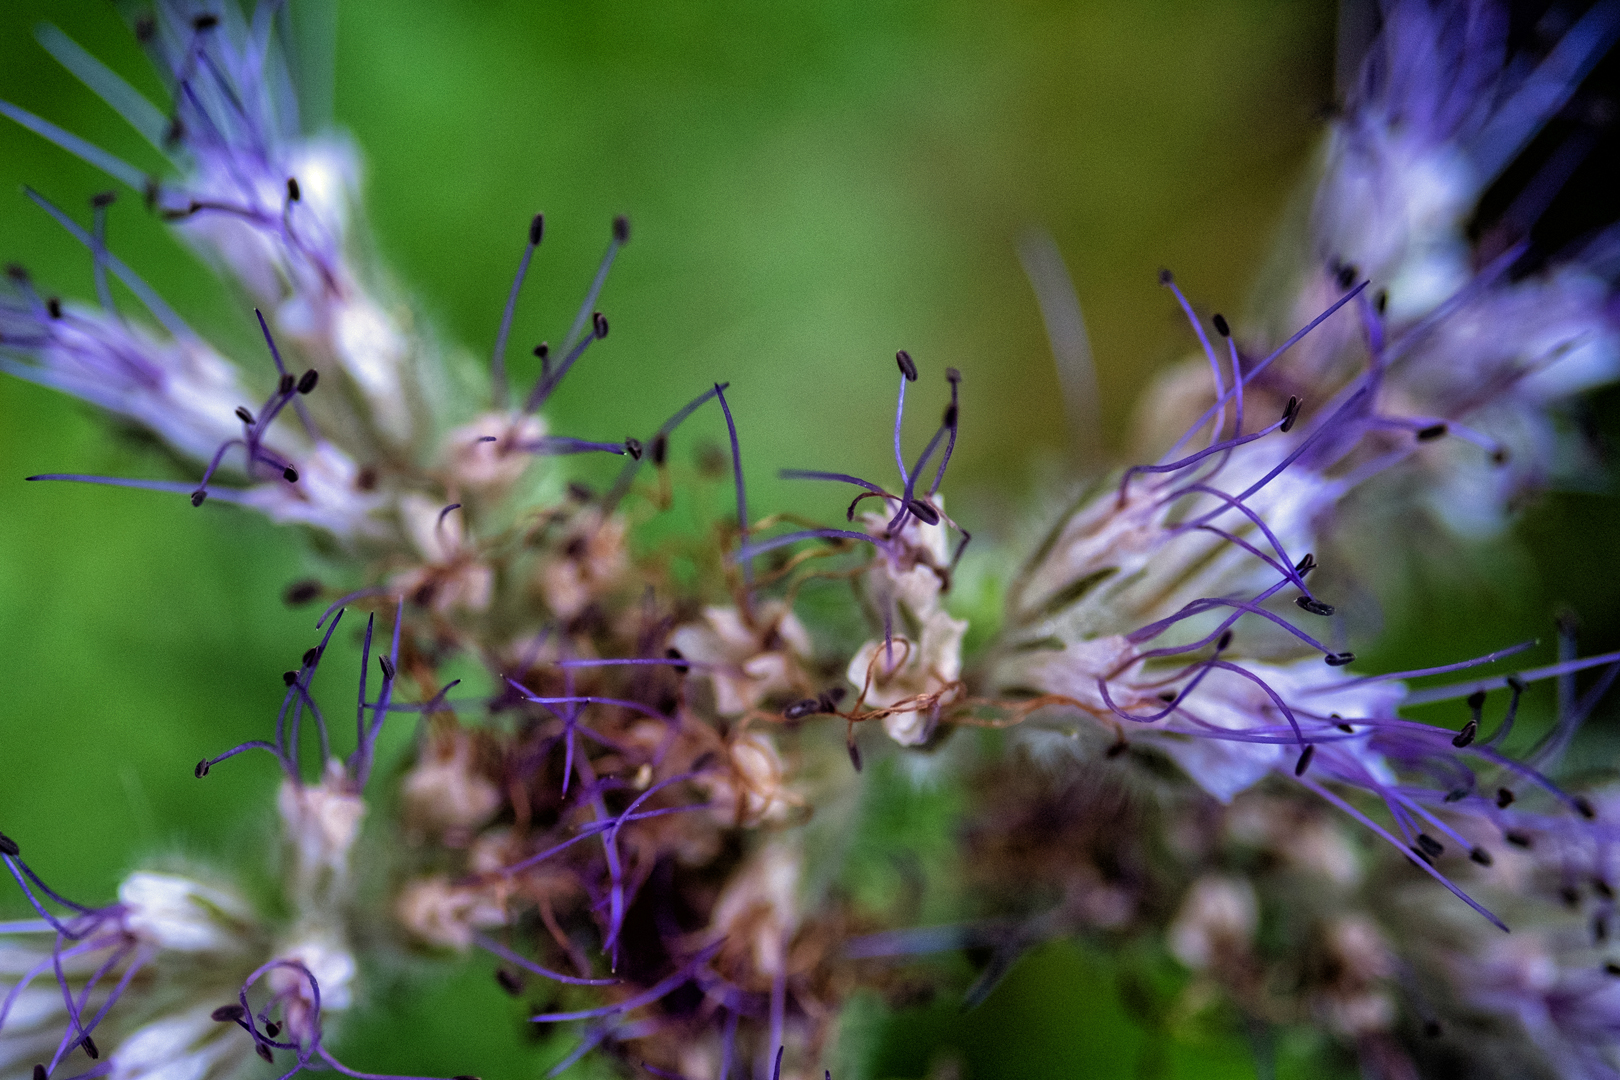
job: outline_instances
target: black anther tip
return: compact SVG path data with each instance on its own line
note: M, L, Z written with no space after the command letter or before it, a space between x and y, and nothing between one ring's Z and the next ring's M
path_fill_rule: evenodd
M1105 753L1106 760L1113 760L1125 754L1129 749L1129 744L1121 738L1109 746Z
M946 377L948 382L954 386L959 384L962 380L962 376L959 370L954 367L948 367L946 370Z
M653 439L650 445L650 457L653 464L659 467L664 466L667 460L668 446L668 437L666 433L660 432Z
M1379 315L1383 315L1386 310L1388 302L1388 294L1387 290L1380 289L1377 293L1374 299L1375 308Z
M309 603L322 593L323 587L319 581L312 579L304 579L293 583L286 588L283 595L283 602L290 607L298 607Z
M665 650L665 658L671 660L679 661L684 659L684 655L676 648L670 647ZM690 666L685 664L673 664L672 668L676 674L685 676L690 670Z
M626 452L635 460L640 461L643 451L643 445L639 440L633 437L628 437L624 443Z
M1473 743L1477 735L1478 729L1478 724L1477 720L1470 719L1456 736L1452 740L1452 745L1457 748L1465 748Z
M480 1080L479 1077L469 1074L459 1074L451 1078L451 1080Z
M1171 271L1166 268L1161 268L1158 273L1158 281L1161 286L1168 286L1173 283L1174 277Z
M1496 796L1496 803L1499 808L1505 808L1510 805L1515 801L1514 793L1508 788L1503 787L1498 789Z
M100 1056L99 1049L93 1039L90 1035L86 1035L79 1041L86 1054L93 1060L97 1060Z
M1491 458L1492 464L1499 467L1505 465L1509 460L1509 452L1504 448L1498 448L1492 451Z
M301 201L301 192L297 179L292 177L288 177L286 185L287 201L290 203L295 203Z
M136 20L134 27L135 37L139 43L146 44L153 39L156 33L156 20L150 16L145 16Z
M1449 804L1461 801L1467 797L1470 792L1465 788L1459 788L1448 792L1444 798L1444 803Z
M1299 757L1294 769L1294 774L1296 777L1303 776L1308 769L1314 757L1316 749L1315 744L1307 745Z
M1420 429L1415 432L1415 438L1420 442L1428 442L1445 436L1448 432L1448 425L1444 423L1438 423Z
M1511 830L1504 833L1504 839L1509 843L1517 847L1528 849L1532 848L1533 844L1533 839L1529 834L1516 830Z
M593 331L595 336L599 339L604 338L608 335L609 329L609 324L607 319L600 311L593 314Z
M537 246L542 242L544 227L544 213L536 213L528 226L528 241L530 246Z
M302 654L301 661L302 666L308 667L314 663L321 655L321 650L317 647L312 646Z
M387 656L379 656L378 660L385 679L391 681L395 678L396 672L395 666Z
M255 1051L264 1061L273 1063L274 1059L273 1053L270 1048L263 1043L255 1041Z
M319 379L319 373L315 368L310 368L303 373L296 385L297 392L302 395L307 395L315 389Z
M1296 564L1294 568L1296 573L1302 577L1311 571L1316 568L1317 564L1315 559L1313 553L1307 553Z
M93 208L104 208L110 206L116 202L117 194L115 191L103 191L92 196L90 201Z
M792 721L802 719L808 716L813 715L820 711L820 701L816 698L805 698L793 703L785 708L783 712L784 719Z
M1565 885L1559 891L1560 898L1566 907L1573 910L1578 908L1580 904L1580 897L1578 891L1571 886Z
M216 1008L211 1014L211 1019L217 1022L233 1022L242 1018L245 1014L245 1009L239 1004L233 1003Z
M861 753L858 746L852 738L847 744L847 748L850 760L855 772L860 773L863 768L863 762Z
M614 218L612 226L612 234L615 241L620 245L627 243L630 236L630 223L627 217L623 215L619 215Z
M1325 656L1324 661L1328 666L1335 667L1340 667L1345 666L1351 663L1355 660L1355 655L1351 652L1342 652L1338 653L1332 653Z
M900 370L906 380L913 382L918 378L918 369L908 351L901 349L896 352L896 360Z
M1331 605L1318 601L1311 597L1302 595L1295 598L1295 605L1309 613L1324 617L1333 615L1336 609Z
M1572 805L1583 818L1590 820L1596 818L1596 812L1589 800L1583 796L1575 796L1572 801Z
M1233 635L1231 630L1228 629L1222 633L1216 643L1216 648L1217 652L1224 652L1231 644Z
M1355 282L1358 271L1354 265L1347 264L1340 267L1337 274L1337 282L1341 290L1348 290Z
M1620 977L1620 963L1612 962L1613 961L1604 963L1603 971L1612 977Z
M210 30L216 27L219 21L216 15L209 13L204 13L196 16L192 21L193 29L199 32L202 32Z
M17 263L8 263L5 270L6 275L12 282L19 284L23 284L29 282L29 274L25 267Z
M283 476L286 481L290 483L297 483L299 475L294 467L290 465L283 469Z
M1280 427L1281 432L1289 432L1297 421L1301 405L1300 400L1297 396L1291 396L1285 408Z
M533 350L533 355L543 360L547 359L549 355L549 343L542 340Z
M1486 691L1482 689L1475 691L1467 697L1466 703L1469 708L1476 711L1482 708L1486 700Z
M251 426L254 422L254 418L252 414L246 407L238 406L235 411L235 414L243 423Z
M1231 334L1230 326L1223 314L1216 313L1212 319L1214 325L1219 335L1224 338L1229 338Z
M1424 852L1432 857L1438 857L1444 853L1444 846L1432 837L1425 833L1419 833L1416 838L1418 844Z
M943 415L942 426L949 428L954 428L957 426L959 413L958 406L953 403L946 407Z
M1424 1035L1429 1038L1439 1038L1443 1032L1442 1026L1436 1021L1430 1020L1425 1022L1423 1030Z
M198 489L190 494L191 505L195 508L201 506L207 498L207 493L205 489Z
M297 681L299 673L293 670L289 670L283 672L283 676L284 685L290 687Z
M62 318L62 307L60 299L54 296L47 299L47 308L50 318L54 319L58 319Z
M16 842L4 834L0 832L0 853L12 857L17 857L20 853L20 849Z
M1494 860L1489 851L1481 847L1474 847L1470 852L1469 856L1472 861L1479 865L1488 867L1494 864Z
M33 1080L47 1080L48 1074L43 1064L36 1063L33 1068L32 1076Z
M297 385L297 379L289 373L281 376L278 388L278 392L284 396L293 393Z
M524 984L521 977L503 967L495 970L495 979L498 985L509 995L515 997L521 995L524 989Z
M203 759L194 767L194 778L201 779L208 775L212 765L208 759Z
M905 504L906 508L921 521L929 525L937 525L940 520L939 514L934 508L924 501L919 499L910 499Z
M274 1038L280 1034L282 1029L282 1023L274 1021L265 1021L265 1032L269 1037Z

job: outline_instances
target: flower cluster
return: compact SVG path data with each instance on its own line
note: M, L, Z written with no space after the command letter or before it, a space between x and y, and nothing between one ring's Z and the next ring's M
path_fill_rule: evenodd
M147 488L173 498L177 514L237 502L319 538L339 580L296 582L288 603L324 602L319 639L288 672L273 731L196 763L198 781L249 750L279 762L280 906L258 907L216 871L139 869L105 908L64 899L0 835L0 856L38 918L0 925L0 1070L223 1080L251 1059L365 1078L332 1056L324 1026L357 1002L370 942L446 960L472 953L510 995L543 994L534 1023L576 1025L577 1043L553 1074L591 1052L662 1077L814 1076L853 989L904 987L912 954L982 944L997 954L971 1001L1030 944L1063 933L1150 934L1184 969L1189 1003L1224 995L1260 1026L1311 1023L1356 1051L1369 1075L1406 1076L1454 1024L1475 1026L1563 1076L1609 1075L1615 1067L1620 965L1608 960L1620 795L1560 783L1557 763L1620 666L1612 654L1413 690L1411 682L1500 663L1521 646L1414 672L1352 673L1356 630L1338 612L1358 547L1384 542L1365 503L1397 515L1426 507L1461 534L1495 528L1521 492L1566 473L1576 456L1557 414L1578 392L1620 375L1609 234L1547 257L1518 234L1470 235L1473 207L1620 34L1612 5L1596 5L1543 57L1505 61L1505 22L1494 4L1394 2L1325 150L1304 268L1250 332L1200 314L1167 271L1162 276L1203 356L1171 379L1140 440L1163 452L1067 499L1006 583L1001 625L975 653L953 592L971 536L945 509L943 487L961 427L963 374L947 367L941 420L914 459L904 453L906 400L924 369L901 349L890 486L845 472L786 468L781 476L857 488L841 525L751 515L728 383L708 383L646 438L605 441L552 433L541 411L571 370L610 333L598 299L631 230L621 216L571 326L523 393L509 379L506 346L545 218L530 220L481 395L428 336L359 239L358 153L342 138L302 127L275 12L165 0L134 26L172 94L165 112L55 30L40 40L168 158L175 175L154 177L14 105L0 112L111 175L236 283L253 306L268 361L234 365L200 338L108 246L111 194L93 200L89 228L36 192L28 195L89 250L98 303L62 302L15 268L0 302L0 366L141 426L172 452L180 479L48 474L29 478ZM968 924L933 930L839 882L845 844L822 841L858 815L869 756L918 764L970 793L961 841ZM700 409L725 419L735 511L689 537L648 528L691 477L672 449ZM352 744L314 680L340 624L362 644ZM1551 729L1526 750L1509 749L1522 694L1551 678L1564 704ZM831 582L847 587L859 634L822 627L798 597ZM624 459L608 490L589 490L554 459L594 452ZM1525 232L1560 179L1536 179L1507 224ZM1456 727L1419 722L1401 710L1461 699L1469 711ZM414 723L409 761L379 761L383 731ZM114 276L146 307L138 317L113 302ZM1590 667L1604 674L1580 697L1573 680ZM973 740L972 728L1010 728L1005 740Z

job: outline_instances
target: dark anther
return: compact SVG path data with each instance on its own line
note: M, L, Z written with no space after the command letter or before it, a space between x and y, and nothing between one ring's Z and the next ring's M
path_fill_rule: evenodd
M1486 849L1479 847L1474 847L1470 852L1470 859L1477 864L1483 866L1489 866L1493 865L1493 858Z
M1466 700L1467 706L1477 714L1482 708L1486 700L1486 691L1477 689L1474 693L1470 694Z
M1105 753L1105 758L1109 760L1115 759L1127 752L1129 748L1129 744L1121 738L1109 746Z
M286 481L290 483L296 483L298 479L298 474L296 470L293 466L289 465L283 471L283 476Z
M161 185L155 177L147 177L143 192L143 199L146 207L149 211L154 210L161 192Z
M630 234L630 224L627 217L623 215L619 215L614 218L612 227L613 237L616 242L622 245L628 241Z
M182 143L185 133L185 127L179 117L174 116L164 131L163 142L165 147L171 149L177 147Z
M1312 571L1318 565L1312 553L1308 553L1302 557L1294 567L1296 574L1302 577Z
M1296 606L1309 613L1321 616L1332 616L1336 610L1333 606L1319 601L1309 596L1302 595L1295 598Z
M361 467L356 477L355 486L359 491L372 491L377 485L379 476L377 468L371 465Z
M201 32L213 29L218 25L218 17L210 13L203 13L194 18L192 24L196 31Z
M316 386L320 375L316 369L310 368L299 378L296 388L298 393L304 395L311 393Z
M37 1063L33 1066L32 1080L47 1080L48 1075L44 1065Z
M207 497L207 493L205 489L199 489L190 494L190 501L194 508L199 507L203 504Z
M1443 801L1447 804L1458 802L1467 797L1469 793L1468 789L1464 788L1458 788L1450 791L1445 796Z
M783 715L786 720L798 720L820 712L820 701L816 698L805 698L793 703L783 710Z
M495 979L498 985L508 994L515 997L521 995L524 989L523 980L515 973L503 967L498 967L495 972Z
M1231 332L1230 327L1224 315L1217 313L1213 316L1212 321L1218 333L1224 338L1231 336Z
M239 1004L233 1003L219 1007L212 1012L211 1019L217 1022L234 1022L244 1017L245 1009Z
M542 340L533 350L533 355L545 362L549 356L549 343Z
M1498 789L1496 796L1496 803L1499 808L1505 808L1513 803L1515 799L1513 792L1504 787Z
M851 739L847 744L847 748L850 760L854 769L857 773L861 772L863 767L863 763L861 754L857 744Z
M90 201L93 208L105 208L110 206L116 202L117 194L115 191L105 191L93 195Z
M624 444L627 453L635 460L639 461L642 457L643 447L641 442L637 439L633 437L627 437Z
M1336 725L1339 730L1347 734L1353 734L1354 732L1352 725L1345 723L1340 723Z
M1509 454L1507 450L1500 447L1492 451L1491 458L1492 464L1496 466L1501 466L1506 464L1509 459Z
M292 394L296 388L297 380L289 373L282 375L279 383L278 390L279 394L284 396Z
M958 421L958 406L954 403L947 406L943 415L942 425L947 428L956 428Z
M194 777L200 779L208 775L212 765L208 759L203 759L194 767Z
M1168 286L1175 280L1172 273L1168 268L1163 268L1158 273L1158 281L1161 286Z
M1600 878L1595 878L1592 883L1593 890L1600 896L1605 899L1613 899L1614 892L1611 886L1604 880Z
M607 337L609 330L608 319L600 312L593 313L593 331L596 338L601 339Z
M274 1038L280 1034L282 1027L281 1022L271 1021L265 1021L265 1032L269 1037Z
M544 213L537 213L532 219L528 231L528 241L531 246L537 246L542 242L544 226Z
M60 319L62 316L62 307L60 299L56 297L50 297L47 301L47 308L49 315L53 319Z
M311 647L302 654L301 660L302 666L307 667L311 666L320 657L320 649L317 647Z
M1280 430L1286 433L1291 430L1298 418L1300 407L1300 399L1296 396L1291 396L1284 410Z
M1620 977L1620 963L1616 963L1611 961L1604 964L1604 971L1609 975L1615 977Z
M1580 901L1579 893L1574 887L1568 886L1563 886L1559 891L1560 898L1566 907L1572 909L1578 908Z
M459 1074L451 1078L451 1080L482 1080L478 1077L470 1074Z
M1476 737L1479 725L1477 720L1470 719L1456 736L1452 740L1452 745L1457 748L1464 748L1472 744Z
M156 23L154 18L147 16L138 19L135 23L134 30L137 41L142 44L150 42L156 34Z
M286 184L287 198L288 202L293 203L299 202L301 198L301 192L296 178L289 177Z
M823 713L835 713L838 706L847 694L847 689L842 686L835 686L821 692L818 699L819 711Z
M385 679L391 681L395 678L396 672L395 666L387 656L379 656L378 660Z
M252 414L246 407L238 406L235 411L235 414L243 423L251 426L255 422Z
M663 467L667 461L668 445L668 437L666 433L660 432L655 435L650 445L650 455L652 463L657 467Z
M1350 288L1354 283L1358 271L1354 265L1346 264L1339 268L1337 278L1338 285L1341 289L1346 290Z
M683 655L678 649L672 647L668 647L665 652L665 658L677 661L685 659ZM675 664L671 666L675 673L679 675L686 675L691 670L688 664Z
M297 681L299 673L293 670L289 670L283 672L283 677L284 685L290 687Z
M8 263L5 270L7 278L18 284L23 284L29 282L29 275L25 267L17 263Z
M576 501L583 503L588 502L594 497L594 493L589 487L577 482L570 482L568 486L568 493L570 497Z
M1375 306L1377 313L1381 315L1386 311L1388 300L1388 294L1387 290L1379 290L1375 297Z
M1533 845L1533 841L1530 835L1520 831L1513 830L1504 833L1504 839L1509 843L1521 848L1530 849Z
M1172 690L1166 690L1160 692L1157 696L1162 701L1167 703L1174 702L1177 698L1177 693Z
M1230 646L1233 634L1231 630L1225 630L1216 643L1216 652L1223 652Z
M305 579L295 582L288 586L284 592L283 599L285 604L290 607L298 607L309 603L322 593L323 587L319 581L312 579Z
M1419 833L1416 838L1418 844L1425 853L1433 857L1437 857L1444 853L1444 846L1432 837L1425 833Z
M80 1043L87 1055L93 1060L99 1059L99 1049L93 1039L90 1035L85 1035Z
M1448 432L1448 425L1444 423L1439 423L1416 430L1415 437L1420 442L1426 442L1445 436Z
M1582 817L1589 820L1596 818L1595 810L1587 798L1583 796L1575 796L1572 800L1573 806Z
M1355 660L1355 655L1351 652L1330 653L1324 657L1324 661L1328 666L1335 667L1340 667L1345 666L1351 663Z
M1430 1020L1425 1022L1423 1030L1425 1036L1429 1038L1439 1038L1442 1033L1442 1026L1436 1021Z
M1409 851L1425 864L1432 866L1434 862L1432 857L1420 847L1416 845L1409 845Z
M929 525L937 525L940 520L939 514L934 508L924 501L919 499L910 499L905 504L906 508L920 520Z
M0 853L8 856L15 857L20 854L20 849L16 842L4 834L0 832Z
M1308 769L1314 756L1316 748L1313 744L1306 746L1299 758L1294 769L1294 776L1303 776Z
M918 370L908 351L901 349L896 352L896 361L901 372L907 381L915 381L918 377Z
M948 382L954 385L959 384L962 378L960 371L953 367L946 368L946 377Z
M255 1050L258 1055L267 1062L273 1063L274 1059L273 1053L269 1047L260 1042L255 1042Z

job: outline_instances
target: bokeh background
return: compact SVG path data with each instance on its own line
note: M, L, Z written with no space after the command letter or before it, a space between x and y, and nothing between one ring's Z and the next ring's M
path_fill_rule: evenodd
M941 402L946 364L964 372L963 439L947 492L969 527L995 537L1014 513L1038 514L1043 496L1125 446L1129 414L1155 372L1187 352L1189 336L1154 274L1169 265L1204 311L1241 312L1303 177L1333 94L1334 6L1324 3L1242 0L1213 5L1174 0L645 4L312 0L294 11L314 38L336 29L331 115L364 149L372 237L400 284L446 340L487 356L530 214L545 211L548 231L514 329L514 352L567 326L618 212L635 228L600 302L614 328L555 397L554 428L596 439L646 431L712 380L729 379L757 513L781 508L830 517L838 496L772 480L782 465L885 474L895 348L909 348ZM103 899L135 862L152 856L248 862L266 843L274 766L246 758L202 784L190 776L196 759L262 732L281 696L280 672L311 643L313 613L283 607L280 590L311 567L299 539L248 515L147 493L22 483L41 470L161 475L162 461L70 400L12 379L0 385L0 825L68 895ZM1066 943L1034 953L975 1011L941 1001L894 1016L868 1008L860 1025L874 1076L1254 1076L1238 1031L1165 1044L1121 1005L1109 957ZM1604 480L1548 498L1501 542L1422 554L1380 587L1386 628L1371 665L1441 662L1547 632L1562 603L1581 614L1588 650L1614 647L1620 599L1606 560L1620 525ZM535 1038L480 965L410 974L376 991L376 1008L347 1026L341 1048L370 1067L504 1079L540 1075L561 1047ZM155 153L34 43L33 28L48 19L160 102L163 92L112 3L11 0L0 6L0 95L153 170ZM25 182L81 215L106 178L9 122L0 127L0 259L23 263L50 292L90 295L90 260L19 191ZM249 310L127 195L113 210L112 246L202 330L246 365L263 363ZM1047 230L1071 271L1098 365L1097 430L1067 432L1050 350L1017 244L1030 228ZM1600 438L1614 410L1599 403L1591 415Z

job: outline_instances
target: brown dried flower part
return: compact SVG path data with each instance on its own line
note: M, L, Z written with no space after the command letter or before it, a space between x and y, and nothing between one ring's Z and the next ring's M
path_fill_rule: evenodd
M438 732L429 737L416 763L406 775L401 788L403 811L407 829L419 834L443 839L449 846L460 847L469 842L474 831L490 821L499 810L504 800L499 788L481 770L479 760L479 738L471 732L457 728Z
M739 733L726 743L724 764L703 774L699 782L707 791L713 816L720 824L732 826L750 826L784 820L801 801L787 786L785 767L770 736L762 731L754 730Z
M393 591L442 613L458 610L479 613L489 609L494 583L494 572L481 558L475 546L467 543L465 518L459 509L413 493L400 496L398 503L401 525L416 555L425 564L396 577L390 585Z
M1352 914L1333 919L1322 929L1319 954L1309 993L1314 1012L1329 1029L1349 1039L1390 1030L1396 1018L1396 1006L1387 983L1395 972L1395 962L1385 938L1369 918Z
M618 514L604 518L594 506L573 516L560 542L555 543L535 573L534 586L550 611L563 620L575 619L593 603L601 601L620 584L630 564L625 544L626 521Z
M542 439L547 430L542 417L518 413L488 412L446 434L441 454L444 464L441 469L445 488L459 498L469 494L492 500L502 497L522 476L535 458L526 448Z
M395 914L402 926L417 940L438 947L464 950L471 947L474 931L498 927L507 923L505 910L494 890L487 886L455 886L447 877L436 875L409 882L401 892L395 903Z
M670 636L670 644L685 658L713 666L694 672L710 679L714 688L716 711L723 716L737 716L761 704L768 696L792 692L802 694L811 687L800 666L813 650L806 630L784 602L772 600L757 604L751 612L732 607L706 606L701 622L680 627Z

